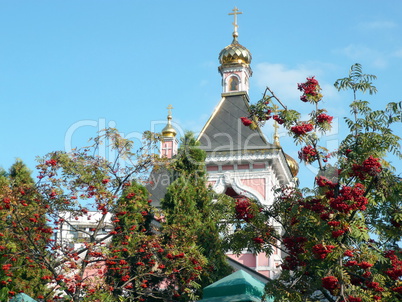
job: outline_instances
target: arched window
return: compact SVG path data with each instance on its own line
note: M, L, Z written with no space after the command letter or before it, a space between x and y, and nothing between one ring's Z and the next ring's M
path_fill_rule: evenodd
M230 187L227 187L225 192L224 194L231 197L236 199L240 198L244 198L244 196L237 193L235 191L232 187L228 186Z
M229 83L229 91L238 91L239 89L239 79L235 76L231 76L233 77L230 77L229 81L228 85Z

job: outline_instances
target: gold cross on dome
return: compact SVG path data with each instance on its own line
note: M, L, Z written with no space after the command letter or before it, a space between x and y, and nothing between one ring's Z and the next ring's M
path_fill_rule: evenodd
M234 33L237 33L237 27L238 29L237 20L237 16L238 14L242 14L242 12L239 12L238 8L236 7L234 7L233 11L232 9L233 13L229 13L228 15L233 15L234 17L234 22L232 23L234 26Z
M174 109L170 103L166 109L168 109L168 115L171 115L172 113L172 111L170 110Z

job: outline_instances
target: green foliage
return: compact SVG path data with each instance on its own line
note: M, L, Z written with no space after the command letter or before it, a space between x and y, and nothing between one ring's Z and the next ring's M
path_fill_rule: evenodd
M166 214L166 221L168 225L181 227L187 231L187 240L193 238L193 242L201 251L204 256L208 261L202 272L200 283L202 288L227 275L231 270L227 263L219 234L218 222L222 219L222 213L217 210L221 205L220 201L214 202L213 199L214 195L211 188L208 188L206 184L205 167L205 152L197 147L198 143L195 139L192 133L186 133L181 143L180 147L172 165L175 172L175 179L168 188L167 192L161 203L162 207Z
M12 280L0 280L6 282L10 292L24 291L29 294L31 289L35 293L40 293L47 302L62 299L74 302L99 298L103 301L115 301L110 290L104 282L102 262L107 260L109 248L106 244L113 234L106 232L112 222L108 221L116 208L116 202L131 179L147 171L155 158L148 151L153 150L155 141L147 142L136 152L131 150L132 142L122 138L115 129L106 129L94 141L93 145L70 153L60 152L53 152L38 161L38 183L34 184L26 168L21 162L17 162L10 170L10 185L0 189L0 215L5 236L0 236L0 252L8 256L0 258L12 266L2 268L6 275L12 272ZM113 157L108 160L98 155L102 143ZM71 237L59 230L71 230L70 236L76 236L75 247L71 241ZM92 213L87 208L99 211L95 220L91 218ZM75 219L84 222L84 228L74 223ZM85 227L85 220L92 220L90 228Z
M1 166L0 168L0 186L7 185L9 183L8 174L6 170L4 170Z
M318 106L319 84L313 77L299 87L304 93L302 101L311 103L316 106L308 121L298 121L291 117L286 120L286 106L280 113L281 123L288 129L296 142L304 145L298 156L307 164L319 162L319 171L312 189L301 189L294 187L279 187L275 194L276 198L272 206L267 207L250 219L243 221L233 238L237 242L233 245L240 251L242 247L250 247L256 236L262 236L258 222L265 215L265 222L275 220L281 227L282 233L280 239L274 232L270 241L281 240L279 247L284 253L281 276L267 284L265 293L279 301L325 301L329 302L352 301L369 302L379 300L389 302L402 301L402 251L401 247L402 235L402 182L400 176L394 174L394 169L389 159L390 154L399 159L402 158L400 142L401 138L395 134L394 129L400 129L402 116L402 103L390 103L382 110L372 110L366 101L358 100L358 92L374 94L377 90L372 81L376 79L375 75L364 74L360 64L356 64L351 67L348 77L337 80L334 86L339 90L353 90L353 100L350 106L351 116L344 118L349 132L336 151L325 151L319 144L319 133L330 130L330 120ZM331 165L325 161L329 156L334 158ZM306 132L303 127L307 123L314 125L308 127ZM320 114L323 121L329 124L318 122ZM278 100L272 92L272 101ZM269 242L270 238L264 238L264 243Z
M46 254L48 234L40 234L32 227L29 219L35 213L36 226L46 228L45 212L37 207L39 195L34 185L30 170L27 167L21 160L17 160L11 167L8 174L3 171L2 176L3 180L0 183L0 281L1 288L0 299L5 302L12 294L23 292L33 297L46 296L51 290L47 288L47 282L41 278L50 272L47 269L34 261L34 255L30 252L32 251L36 254L42 253ZM37 238L36 242L30 241L28 236L32 234Z
M126 301L166 301L171 300L186 301L196 298L193 291L199 288L198 280L200 272L200 267L204 264L205 260L192 241L193 234L188 233L185 227L174 225L166 225L161 220L163 213L151 206L148 201L148 194L145 188L134 182L127 185L118 201L115 212L116 232L110 245L110 254L106 263L108 267L107 283L113 287L113 294L116 300L120 297Z
M356 100L356 93L359 91L363 93L367 91L371 94L375 94L377 91L376 87L372 85L372 81L378 78L374 75L368 74L363 73L361 64L357 63L352 65L349 71L348 77L343 78L336 80L334 86L339 90L352 90L354 95L354 100Z
M205 168L204 164L206 156L206 152L198 148L199 143L194 136L193 132L186 132L184 136L181 139L181 143L179 148L178 153L174 160L173 167L174 171L180 175L187 175L191 177L197 181L196 177L202 177L205 173Z
M191 215L169 215L151 206L146 189L140 184L141 179L154 164L155 156L152 152L159 136L146 132L143 146L134 151L132 142L121 137L116 129L105 129L94 140L92 146L66 153L59 151L50 153L39 161L37 168L39 181L34 183L26 166L18 160L7 175L3 170L1 177L5 179L0 190L0 253L3 266L0 271L2 301L17 292L22 291L47 301L65 300L72 301L197 301L202 280L209 280L224 271L220 261L225 258L223 253L214 253L221 248L211 201L212 195L205 185L204 153L196 147L195 139L190 135L185 136L178 160L173 164L181 191L188 183L189 198L194 199L194 209L212 233L197 234L204 231L201 223L196 224L197 229L188 226L192 224ZM98 155L103 144L112 158L106 159ZM85 224L86 219L92 221L89 229ZM77 237L72 243L70 236ZM63 230L71 230L68 235ZM207 263L206 256L212 259ZM209 244L212 249L205 248Z
M400 139L392 130L402 123L402 103L390 103L382 110L372 110L367 101L357 100L357 92L375 94L374 75L364 74L360 64L354 64L346 77L335 82L337 90L352 90L351 116L344 119L349 132L336 151L331 152L319 145L320 135L330 130L332 118L321 107L321 89L314 76L298 86L303 93L301 100L315 107L305 122L300 120L301 114L284 106L273 93L250 107L253 126L271 118L288 129L295 142L303 145L299 158L308 164L318 162L319 172L311 189L301 189L289 186L276 189L274 203L266 207L246 198L234 200L226 196L218 196L206 185L205 152L197 148L198 144L191 132L184 136L176 157L165 165L172 170L172 181L162 202L162 210L154 208L149 201L147 192L139 180L153 165L155 156L151 153L159 136L146 132L144 146L134 153L132 142L121 137L116 129L106 129L94 141L93 146L70 153L52 152L38 162L39 182L35 184L26 166L19 160L7 172L0 170L0 284L0 299L6 300L15 292L23 291L36 298L42 293L46 300L58 299L55 290L62 292L68 301L192 301L198 299L203 287L227 275L230 271L224 252L228 248L238 254L244 249L272 254L274 248L283 252L282 274L266 285L266 294L280 301L356 301L369 302L380 298L385 302L402 301L401 273L402 253L400 244L402 239L402 180L396 175L388 156L402 157ZM59 229L67 226L87 238L79 249L74 249L52 239ZM82 230L65 219L68 214L73 219L91 218L87 208L98 210L100 217L93 228ZM116 156L108 160L95 154L104 143ZM105 234L102 230L111 215L112 231ZM326 162L330 156L334 158L331 165ZM280 110L275 104L276 100L283 106ZM220 232L226 232L227 236L222 240Z
M20 160L16 160L16 162L11 166L9 171L8 176L12 184L17 187L22 185L25 186L31 186L35 183L31 176L32 171L30 171L28 167Z

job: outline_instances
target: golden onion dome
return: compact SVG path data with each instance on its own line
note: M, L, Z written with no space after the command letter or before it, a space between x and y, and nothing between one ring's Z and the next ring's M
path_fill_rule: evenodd
M219 55L219 62L222 64L231 64L235 63L246 64L250 64L252 59L252 57L250 51L245 47L238 43L237 36L236 32L233 35L233 42L222 50Z
M288 155L289 154L284 153L285 155L286 160L293 176L294 177L296 177L299 171L299 167L298 163L295 159Z
M167 120L168 120L167 124L162 130L162 136L167 137L175 137L177 133L177 132L171 124L172 115L168 115Z

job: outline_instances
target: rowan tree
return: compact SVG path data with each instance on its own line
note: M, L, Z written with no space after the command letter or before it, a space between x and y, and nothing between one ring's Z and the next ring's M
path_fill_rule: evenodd
M392 130L400 127L402 116L402 103L389 103L384 109L372 110L367 101L358 100L359 92L374 94L377 90L373 83L375 76L363 73L360 63L351 67L348 77L335 81L335 87L339 90L353 90L353 100L350 106L351 115L344 119L350 133L341 142L338 149L330 151L320 145L320 136L330 129L333 118L321 105L323 96L318 82L313 76L297 86L302 93L301 101L313 105L314 109L307 120L300 120L300 113L286 108L269 88L261 101L251 107L250 116L242 118L244 125L254 127L271 118L286 128L297 143L302 145L298 158L304 163L316 165L319 170L312 187L301 189L291 185L276 189L276 199L273 205L255 213L255 217L243 219L244 223L254 227L261 220L276 219L282 226L282 234L271 233L271 237L261 238L258 250L270 252L270 246L277 240L282 241L279 247L284 253L281 276L267 284L266 293L279 301L320 301L337 302L402 301L402 252L400 243L402 238L402 182L389 161L389 154L401 159L400 138ZM277 111L277 102L283 107Z
M28 182L21 166L14 166L9 173L12 181L7 190L1 190L1 206L2 223L6 224L8 236L14 238L14 241L6 241L4 246L9 259L25 259L31 263L26 268L34 272L34 268L39 267L46 273L38 274L45 289L40 296L33 296L48 301L82 301L86 295L103 287L103 272L95 269L99 263L99 256L95 252L103 251L111 234L101 234L105 221L113 208L123 185L124 181L141 173L151 162L152 157L147 154L136 157L131 151L131 143L119 136L116 130L108 129L103 136L95 139L92 147L76 150L71 153L53 152L38 161L38 183ZM71 219L89 219L90 209L100 211L100 217L91 230L81 229L71 223ZM111 145L110 150L114 150L115 156L112 162L96 155L103 137ZM66 227L88 239L75 247L71 238L63 238L63 231ZM10 261L7 271L19 271L25 266L17 261ZM15 284L7 283L13 286L12 292L23 291L28 293L26 289L21 289ZM126 166L121 165L123 156L128 161ZM142 150L148 149L146 143ZM129 161L138 159L135 163Z
M28 292L23 286L30 280L39 279L37 287L32 292L41 291L41 295L32 295L45 301L150 301L195 300L200 286L198 281L205 268L206 261L191 235L183 226L166 224L161 220L165 215L151 205L145 189L141 184L155 161L154 149L158 137L147 132L142 146L134 153L132 142L121 137L116 129L106 129L93 140L93 145L67 153L59 151L50 153L38 161L38 182L28 181L22 165L14 166L10 173L13 182L6 184L0 194L2 224L7 232L0 238L4 264L0 275L8 289L2 291L7 298L20 291ZM80 227L78 221L85 225L85 220L91 220L91 227ZM23 281L18 284L11 279L16 273ZM97 154L112 154L109 160ZM109 152L99 152L103 145ZM23 275L26 271L30 272L35 276Z
M133 182L127 183L123 194L119 199L114 216L115 229L113 238L106 261L107 267L107 282L113 289L113 296L118 297L124 297L124 301L191 301L196 300L195 290L199 288L198 280L203 269L205 261L197 246L193 244L192 236L184 226L171 226L164 223L164 213L151 205L151 201L145 188L137 183Z

